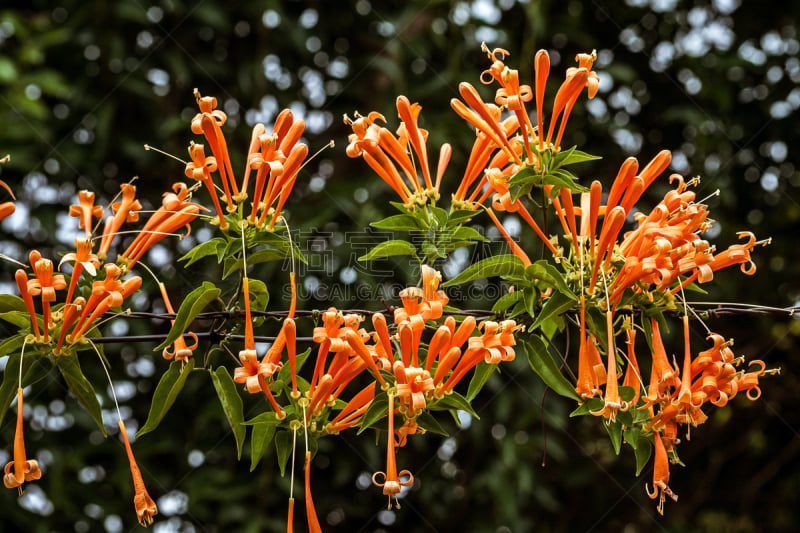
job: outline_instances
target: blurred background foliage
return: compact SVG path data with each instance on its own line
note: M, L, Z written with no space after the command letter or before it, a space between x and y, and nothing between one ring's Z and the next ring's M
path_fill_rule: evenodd
M448 107L462 79L474 84L488 63L479 43L506 48L526 83L530 83L535 50L547 47L559 79L576 53L597 49L600 95L573 111L565 141L604 158L585 167L581 177L610 183L625 156L637 155L643 163L665 147L673 152L672 171L702 178L699 197L721 191L707 200L717 224L710 234L722 249L736 240L736 231L749 230L774 241L756 254L757 275L720 272L707 299L786 307L800 302L800 256L795 237L800 215L798 158L800 83L798 4L779 2L640 0L613 2L485 0L462 1L250 2L146 0L4 2L0 10L0 154L12 154L0 177L18 194L18 213L2 223L2 253L22 260L33 247L52 257L71 247L77 224L65 214L80 188L94 190L104 204L122 183L138 175L139 196L154 205L171 182L183 180L183 165L142 147L146 142L185 159L195 105L192 88L217 97L230 119L225 129L236 172L244 167L250 127L259 120L268 124L286 106L308 122L306 137L313 151L336 141L307 166L289 204L289 221L311 262L301 273L302 307L381 308L380 298L418 276L412 266L394 262L359 265L354 259L384 237L364 231L370 221L389 214L390 190L360 161L346 158L343 113L381 111L395 127L394 99L399 92L420 103L432 150L447 140L455 149L448 177L454 190L474 134ZM670 485L681 496L660 518L644 491L650 469L637 478L628 448L616 458L598 420L567 418L571 406L548 394L521 357L492 378L475 405L482 419L448 426L452 436L414 438L398 457L419 481L397 511L386 511L384 497L368 481L372 472L383 468L383 448L352 436L321 441L312 476L315 503L327 531L786 531L799 520L795 497L800 489L799 321L783 315L712 318L711 329L736 338L735 352L784 368L782 376L764 380L762 398L754 404L742 398L719 410L680 447L685 468L673 467ZM274 449L250 475L247 458L237 464L234 443L206 376L194 374L162 426L133 445L151 493L159 502L156 531L283 531L288 484L274 466ZM15 491L0 492L0 522L4 531L129 531L136 528L128 466L116 433L105 441L54 375L28 399L28 448L42 462L45 476L18 499ZM147 344L108 345L116 388L130 429L145 421L153 388L168 364ZM213 233L198 222L189 238L154 249L148 259L179 301L199 280L219 278L208 263L183 269L173 259ZM250 273L269 282L272 310L286 307L286 272L275 266ZM478 285L450 296L465 307L486 306L497 287ZM164 323L130 320L108 327L109 336L167 330ZM461 250L443 268L450 277L485 250ZM8 461L14 429L10 416L0 431L0 464ZM0 289L14 293L13 265L3 263ZM111 434L115 421L106 389L100 388ZM668 187L664 178L644 200L654 203ZM83 365L100 384L102 372L87 359ZM152 307L146 293L136 300L137 310ZM476 224L495 237L488 221L478 216ZM512 215L504 221L511 229L521 227ZM262 407L246 402L251 416Z

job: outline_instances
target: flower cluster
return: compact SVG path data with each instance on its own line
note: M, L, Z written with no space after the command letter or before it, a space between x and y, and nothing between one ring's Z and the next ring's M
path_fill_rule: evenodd
M666 495L675 497L668 487L668 453L676 461L677 425L697 426L707 418L702 408L706 402L722 406L740 391L748 391L748 398L757 399L759 378L767 373L763 361L751 361L752 372L738 369L745 359L733 357L729 342L709 331L715 347L692 356L689 337L690 308L681 293L689 284L711 282L715 271L738 264L746 275L756 272L750 255L754 247L770 241L759 241L749 232L739 233L746 241L719 252L702 236L712 225L707 206L689 188L700 181L673 174L668 180L675 185L647 215L638 204L646 191L670 165L670 151L662 150L642 170L633 156L625 161L606 193L600 180L585 188L567 167L596 157L562 145L567 121L584 88L591 99L598 92L599 76L592 69L596 54L579 54L556 93L549 120L545 121L544 96L550 69L549 53L541 49L534 57L534 88L520 83L518 72L503 63L508 51L483 47L493 64L480 76L483 84L498 84L493 104L485 102L473 85L465 82L458 87L461 98L450 101L454 111L476 129L476 141L469 159L468 170L452 199L451 214L483 207L514 253L501 276L517 290L495 304L495 311L508 310L511 317L530 316L532 331L569 320L579 325L578 369L572 386L547 383L582 404L576 413L597 415L616 428L634 448L655 446L654 498L660 494L659 512ZM416 126L420 108L401 96L396 101L401 124L396 137L375 122L384 118L376 113L346 121L353 127L348 154L361 157L400 194L408 215L418 217L417 230L434 228L418 211L429 199L438 200L440 177L452 150L443 150L435 187L423 189L412 161L417 159L427 180L427 159L422 141L428 134ZM531 255L507 233L495 212L515 213L527 222L554 259L531 262ZM669 315L683 314L685 351L682 367L672 364L662 343L659 329ZM551 206L564 235L546 235L525 203L534 187L541 189L545 220ZM635 353L636 329L645 330L652 361L649 387L645 387ZM450 282L465 282L488 274L478 263ZM535 99L535 124L525 105ZM617 350L617 338L624 335L627 351ZM632 230L622 233L627 219L636 222ZM398 226L390 217L376 227ZM488 258L485 265L497 266L499 258ZM541 357L549 358L544 337ZM498 328L485 321L485 333ZM548 364L534 358L533 367ZM415 188L405 188L404 176Z
M148 419L137 437L156 428L196 365L210 375L241 455L250 425L251 469L255 468L270 443L275 442L281 473L292 456L287 530L293 530L295 453L299 435L304 441L305 506L309 531L321 531L311 492L310 470L317 439L351 430L386 429L386 468L371 477L392 506L415 481L410 471L399 469L396 454L412 435L443 431L433 411L473 411L470 404L499 363L515 360L518 342L526 341L530 364L551 388L581 404L572 414L592 414L604 422L618 452L623 438L638 452L654 453L653 486L645 488L662 513L666 497L678 499L669 486L669 463L677 461L678 436L707 420L707 405L723 406L741 392L753 401L760 396L760 378L770 373L763 361L734 356L730 341L706 329L712 346L696 354L691 347L691 319L700 318L683 296L684 289L711 281L716 271L738 264L745 275L756 272L751 253L760 242L749 232L739 233L743 241L719 252L702 235L712 226L708 206L689 188L700 180L670 175L671 190L649 211L641 206L644 193L668 168L671 154L664 149L640 170L636 158L626 159L606 193L600 180L585 187L568 168L596 157L562 145L569 116L585 89L591 99L600 85L593 54L579 54L559 86L546 121L544 96L550 72L550 57L543 49L534 56L534 86L520 84L519 73L505 65L507 50L483 48L492 64L480 77L484 85L499 84L491 103L472 85L464 81L450 107L475 130L475 140L447 211L440 206L443 179L454 150L443 143L434 174L427 149L428 132L419 126L421 106L400 95L395 102L401 125L392 133L378 112L344 118L352 129L346 155L361 158L399 195L398 214L372 224L378 228L423 234L421 246L400 239L379 244L363 260L408 254L419 263L420 282L399 292L399 305L386 311L298 310L294 260L304 260L291 239L283 210L308 156L304 121L283 110L270 128L261 123L253 127L242 180L236 180L223 130L227 117L213 98L194 93L199 109L190 127L205 143L190 142L182 173L196 184L175 183L137 230L122 229L146 215L131 182L105 207L96 204L92 191L81 191L69 210L82 232L57 266L72 263L72 272L57 273L54 262L33 250L15 276L20 298L3 295L12 310L2 316L21 330L1 345L9 357L3 379L17 388L17 421L13 458L4 468L5 487L17 488L42 476L37 461L27 459L23 434L23 387L33 357L53 359L74 393L105 432L99 401L77 362L77 352L91 348L103 321L118 315L144 281L133 273L155 244L206 217L220 232L195 246L180 260L188 266L203 259L216 259L221 275L191 291L175 313L165 285L156 279L172 327L158 350L171 363L159 382ZM453 250L487 239L467 223L485 211L513 252L472 265L444 284L437 267ZM444 287L497 274L512 287L484 313L452 308ZM267 311L267 286L249 266L271 260L288 260L291 297L287 311ZM119 428L129 460L139 523L150 526L158 510L146 489L120 413ZM516 213L529 225L551 257L532 262L533 252L510 237L496 213ZM570 323L578 327L578 354L556 364L549 351ZM684 342L681 363L665 348L661 332L674 316L682 319ZM245 421L241 393L263 396L265 411ZM192 357L202 338L211 339L204 362ZM258 337L255 331L266 323L278 329L275 338ZM14 212L14 201L0 203L0 220ZM126 232L135 234L115 256L113 247ZM536 217L564 230L548 236ZM211 196L207 207L194 197L201 187ZM194 321L211 320L211 327L201 336ZM231 360L217 361L215 354L230 355L236 366L230 373ZM646 344L650 368L639 363ZM526 106L535 102L535 121ZM542 202L530 202L535 189ZM301 352L303 341L314 346Z

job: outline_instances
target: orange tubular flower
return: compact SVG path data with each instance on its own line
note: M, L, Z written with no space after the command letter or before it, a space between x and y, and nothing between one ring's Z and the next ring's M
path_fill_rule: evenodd
M602 362L591 338L587 337L585 315L585 298L583 294L580 297L580 334L579 357L579 368L576 388L576 392L583 400L588 399L600 394L599 383L597 372L598 364L602 367Z
M23 493L22 484L27 481L39 480L42 476L37 460L27 460L26 456L23 432L24 423L23 420L23 389L18 387L17 394L17 422L14 443L14 447L13 460L6 465L4 471L4 485L8 488L18 488L20 497Z
M92 277L96 276L96 269L99 264L98 256L92 253L92 248L93 242L89 237L85 239L75 239L76 252L66 254L62 258L59 264L59 271L64 262L74 262L74 265L65 302L68 306L72 301L74 290L80 277L84 270L88 272Z
M70 206L68 215L79 218L79 228L85 230L85 234L87 239L91 237L93 231L92 222L93 218L98 219L103 216L103 210L102 206L94 205L95 193L87 190L83 190L79 192L79 204Z
M376 472L372 477L373 484L383 488L383 494L388 496L388 504L387 509L392 509L392 499L393 495L395 499L395 508L400 509L398 495L401 491L402 487L407 487L412 485L414 480L413 475L407 470L403 470L398 473L396 464L394 434L394 395L390 392L388 396L389 401L388 416L387 462L386 472ZM401 477L409 478L402 482ZM383 482L378 480L382 478Z
M392 370L395 375L397 394L398 398L408 405L410 409L409 416L419 412L426 407L426 395L434 390L434 383L429 372L421 368L413 366L407 366L401 361L395 361Z
M119 427L125 446L130 466L134 488L134 503L138 519L141 526L146 527L152 524L154 515L158 514L157 506L146 490L141 473L134 456L128 437L126 428L123 421L119 420Z
M137 188L130 183L121 184L122 196L122 200L118 202L114 202L111 206L114 215L107 218L97 256L104 260L107 254L113 240L123 223L128 222L135 222L139 220L139 215L138 211L142 209L141 203L135 197Z
M322 533L321 527L319 522L313 502L310 483L310 467L311 455L310 451L306 451L304 464L305 476L305 500L307 517L309 533Z
M162 356L167 360L175 359L176 361L187 362L189 357L191 357L199 342L196 334L190 331L188 334L194 341L191 346L187 344L183 335L177 338L173 344L171 351L169 346L162 351ZM167 312L171 314L175 314L174 310L165 287L163 283L159 282L158 284ZM174 326L174 318L171 322Z
M646 492L651 499L659 498L659 502L657 508L658 512L663 515L663 509L666 495L674 501L678 501L678 496L672 492L668 485L669 479L669 463L666 449L658 432L654 432L655 458L655 463L653 477L653 492L646 485Z
M619 411L627 411L631 406L631 402L623 401L619 393L614 340L613 317L611 312L607 311L606 315L608 336L608 352L607 357L608 361L606 374L607 378L603 409L597 412L592 412L593 415L604 417L612 422L616 421L616 416Z
M184 227L190 232L189 225L205 208L197 204L187 201L189 191L185 184L179 182L173 185L174 193L165 193L162 202L162 206L150 217L126 251L120 254L118 261L124 264L128 270L152 247L167 236Z
M196 88L194 92L200 111L192 120L191 125L192 132L198 134L204 134L212 150L215 160L219 162L219 170L227 205L228 212L233 212L236 208L233 201L231 189L236 197L237 203L244 200L238 197L238 191L231 165L226 142L220 127L226 122L227 116L223 111L215 109L217 105L217 99L212 97L202 97Z
M35 275L35 279L28 281L27 286L28 293L33 296L41 295L43 315L44 343L49 342L49 330L52 322L50 308L50 304L56 300L56 290L64 290L67 286L65 279L63 275L53 275L53 263L48 259L43 259L37 251L31 252L31 262L33 266Z
M29 280L25 271L21 269L18 269L15 274L15 279L27 310L31 318L32 330L36 339L40 338L40 334L34 305L31 294L28 289Z
M217 163L216 158L211 156L205 157L204 145L195 143L192 141L188 149L192 161L186 164L185 175L193 180L202 182L206 187L211 197L218 215L220 229L225 230L229 227L223 211L212 179L210 173L217 170Z
M275 411L279 419L285 418L285 413L276 401L264 377L270 377L280 368L280 364L269 361L266 355L260 363L255 347L250 305L249 278L245 276L243 280L243 296L245 304L245 348L238 353L242 366L235 369L233 378L236 383L244 383L248 392L252 394L262 392Z
M16 207L13 201L7 201L0 204L0 221L6 218L15 212ZM12 199L15 200L15 197L10 187L4 182L0 180L0 187L4 188L8 192ZM0 164L4 164L9 161L9 156L7 155L0 159Z

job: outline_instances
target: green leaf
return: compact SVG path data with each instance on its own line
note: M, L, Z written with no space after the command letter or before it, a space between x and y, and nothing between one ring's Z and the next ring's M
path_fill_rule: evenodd
M182 257L177 260L180 261L187 261L186 266L188 266L205 257L212 255L218 256L219 249L225 247L225 241L219 237L215 237L194 247Z
M603 424L605 428L608 433L610 438L616 455L619 455L621 447L622 439L622 424L619 422L612 422L607 424Z
M72 355L57 357L56 363L68 387L92 417L104 436L107 436L102 417L102 410L96 394L94 388L82 372L77 354Z
M373 399L363 416L357 434L359 434L371 427L380 419L387 415L388 411L388 396L382 392Z
M453 241L488 242L488 239L475 229L471 227L460 227L451 233L443 234Z
M16 394L19 383L19 367L21 356L21 351L10 355L3 373L3 379L0 385L0 425L1 425L5 415ZM30 356L24 357L22 384L23 388L33 385L46 377L52 368L53 363L50 357ZM10 340L17 337L13 337L2 344L6 344Z
M557 168L563 166L602 159L602 157L590 154L577 150L575 146L567 150L563 150L558 154L557 154L553 160L553 166Z
M694 292L699 293L705 295L709 293L701 287L695 282L692 282L684 287L684 290L688 292Z
M379 244L366 254L358 258L359 261L369 261L385 257L407 255L416 256L416 248L410 242L399 240L391 240Z
M530 329L534 329L541 325L544 321L554 317L558 317L566 311L574 307L575 301L566 294L558 292L554 292L550 297L546 299L539 314Z
M448 436L448 434L435 418L431 414L427 412L423 412L417 416L415 420L419 426L429 432L435 433L444 436Z
M243 403L238 391L235 383L225 367L221 366L214 371L210 372L212 381L215 388L226 417L232 429L237 445L237 458L241 459L242 450L246 434L246 429L243 423L244 419L243 414Z
M512 291L514 292L509 292L500 297L494 304L492 307L492 312L497 314L506 311L510 307L519 301L523 299L524 295L522 291Z
M264 424L256 424L253 428L251 436L251 461L250 472L254 471L260 460L266 451L267 446L272 440L276 431L276 425Z
M574 192L585 192L589 189L580 185L577 181L577 177L568 171L562 170L554 170L543 177L542 181L543 185L554 185L552 192L553 195L558 194L560 188L562 187Z
M475 211L466 209L468 210L456 210L449 213L447 222L446 227L454 227L465 222L470 220L476 215Z
M12 324L17 327L22 329L31 327L31 319L30 314L26 311L8 311L0 313L0 320L2 320Z
M277 454L278 465L280 469L281 475L283 478L285 475L285 471L288 460L292 452L293 440L291 431L281 431L276 434L274 438Z
M222 291L214 285L206 280L201 286L189 293L182 303L177 313L175 320L165 341L155 348L154 351L161 351L166 347L170 345L178 338L182 335L198 314L204 310L206 306L217 298Z
M169 369L163 374L155 390L147 420L143 427L136 434L136 439L155 429L174 403L178 395L182 390L189 375L193 369L195 363L194 358L189 358L188 362L184 365L181 361L173 361L170 365Z
M649 439L639 434L637 438L635 439L634 452L636 460L636 476L639 476L641 472L648 463L652 454L653 446Z
M632 402L635 395L635 391L633 387L629 386L619 386L619 393L622 400L628 402Z
M594 397L584 401L581 405L570 413L570 417L580 416L598 412L603 409L604 405L604 400L598 397Z
M557 393L565 397L580 401L580 397L577 394L573 385L564 377L556 363L550 355L544 341L539 336L530 336L526 344L529 363L533 370L540 376L544 383Z
M524 272L524 266L522 260L516 256L511 254L505 254L503 255L493 256L473 264L468 267L460 273L454 278L442 284L442 287L446 287L461 284L478 279L499 276L505 278L517 278L522 276Z
M378 229L396 231L418 231L428 229L415 216L407 214L401 214L399 215L394 215L375 222L370 223L370 226Z
M279 420L274 412L265 412L250 420L243 422L246 425L252 425L251 438L251 464L250 471L253 471L266 451L267 447L274 438L277 428L281 421Z
M262 311L266 310L269 299L269 293L265 282L258 279L249 278L248 284L251 302L250 303L252 310Z
M466 412L477 419L481 419L474 410L467 399L455 392L450 393L452 394L448 394L431 405L431 410L461 410Z
M539 260L527 267L525 271L525 278L532 281L539 281L543 283L548 287L552 287L559 292L569 296L572 300L579 300L569 287L565 279L565 274L559 271L556 267L545 260Z
M491 376L497 369L497 365L489 364L485 362L481 362L474 368L473 376L470 381L466 397L466 401L471 402L475 398Z
M21 334L16 335L12 336L5 339L0 344L0 357L3 356L8 355L13 352L21 349L21 347L24 343L25 335ZM8 370L3 371L7 372Z
M443 227L447 224L448 218L448 213L444 209L434 206L430 207L431 213L438 223L439 227Z
M22 298L18 296L11 294L0 294L0 313L4 313L10 311L14 311L27 312L27 309Z
M308 347L304 352L296 354L296 371L298 374L309 357L312 349ZM291 366L287 361L278 373L277 379L289 384L291 381ZM304 380L298 376L298 388Z

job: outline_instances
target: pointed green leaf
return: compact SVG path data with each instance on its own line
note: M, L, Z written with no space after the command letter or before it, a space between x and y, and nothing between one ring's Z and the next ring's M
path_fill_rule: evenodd
M182 257L177 260L181 262L187 261L186 266L190 265L205 257L212 255L217 255L220 248L224 248L225 242L221 237L215 237L194 247Z
M285 471L288 460L292 453L293 439L293 433L289 431L281 431L276 434L274 438L277 454L277 460L281 475L283 478L285 475Z
M253 427L251 434L251 461L250 472L254 471L260 460L266 451L267 446L271 443L276 431L276 425L264 424L258 424Z
M567 285L564 273L559 271L556 267L545 260L539 260L527 267L525 271L525 278L532 281L539 281L549 287L552 287L559 292L568 296L574 300L578 300L578 298Z
M383 230L398 231L418 231L428 229L415 216L407 214L401 214L399 215L393 215L378 221L370 223L370 226Z
M466 209L468 210L454 210L449 213L447 223L447 227L454 227L470 220L476 215L475 211Z
M505 311L510 307L519 301L523 299L524 295L522 291L512 291L514 292L509 292L503 295L496 301L492 307L492 313L501 313Z
M575 306L575 301L567 295L559 292L554 292L550 297L546 299L539 314L530 329L534 329L541 325L546 320L559 316L568 310Z
M386 393L382 392L373 399L363 416L357 434L360 434L367 429L371 427L379 420L387 415L388 411L388 398Z
M2 384L0 384L0 426L16 394L18 386L21 352L16 352L9 355L3 374ZM49 357L35 356L28 355L24 359L22 371L23 375L22 384L23 388L30 386L40 381L47 376L53 365L52 361ZM19 337L21 346L21 336L16 336L4 341L4 345L11 340Z
M590 154L577 150L575 146L567 150L563 150L558 154L557 154L553 160L553 166L557 168L563 166L602 159L602 157Z
M601 411L604 407L604 403L603 399L598 397L594 397L584 401L580 406L571 412L569 416L572 417L585 415Z
M505 278L517 278L522 277L524 270L524 266L522 260L516 256L511 254L493 256L473 264L468 267L454 278L442 284L442 287L446 287L461 284L478 279L499 276Z
M390 240L379 244L366 254L358 258L359 261L369 261L381 258L393 256L409 255L413 256L416 255L416 248L410 242L399 240Z
M21 349L21 347L24 343L25 335L21 334L16 335L12 336L5 339L0 344L0 357L4 356Z
M530 336L526 344L529 363L533 370L539 375L546 385L562 396L580 401L573 385L564 377L556 363L550 355L544 341L539 336Z
M56 363L68 387L92 417L104 436L107 436L102 417L102 410L96 394L94 388L82 372L77 355L73 354L72 355L57 357Z
M474 228L470 227L460 227L453 232L445 235L452 241L459 241L482 242L488 242L487 238Z
M305 363L308 359L311 353L311 347L300 353L296 354L296 372L299 373ZM277 379L287 383L291 383L291 366L287 361L278 373ZM303 381L298 375L298 389Z
M415 420L419 426L429 432L435 433L444 436L448 436L447 432L431 414L427 412L423 412L417 416Z
M482 361L474 368L473 376L470 381L466 398L469 403L475 398L491 376L497 369L497 365L493 365Z
M0 294L0 313L4 313L10 311L14 311L27 312L27 309L22 298L13 294Z
M210 372L212 380L214 386L226 417L231 427L237 444L237 458L241 459L242 450L246 433L246 429L243 423L244 419L243 414L243 403L238 391L235 383L225 367L220 366L214 371Z
M652 454L653 445L648 438L639 435L635 442L634 450L636 461L636 476L639 476L641 472L648 463Z
M195 364L194 358L189 358L188 362L184 365L181 361L173 361L170 365L169 369L163 374L155 390L147 420L143 426L136 434L136 439L154 430L158 425L174 403L178 395L182 390L189 375L193 369Z
M170 345L179 337L184 334L187 328L201 311L219 296L221 290L211 283L204 281L201 286L189 293L182 303L177 313L175 320L165 341L155 348L154 351L161 351L166 347Z
M31 324L31 318L27 311L8 311L0 313L0 319L9 323L21 329L30 328Z
M622 424L619 422L612 422L607 424L605 423L603 424L608 433L614 449L616 455L619 455L621 447L622 439Z
M273 439L278 426L281 422L274 412L266 412L248 421L244 422L244 424L253 426L251 433L251 464L250 471L253 471L266 451L267 447Z
M448 217L448 213L444 209L434 206L430 207L431 213L438 223L440 227L444 227L447 223Z
M481 419L474 410L467 399L455 392L450 393L452 394L448 394L431 405L431 410L461 410L466 412L477 419Z

